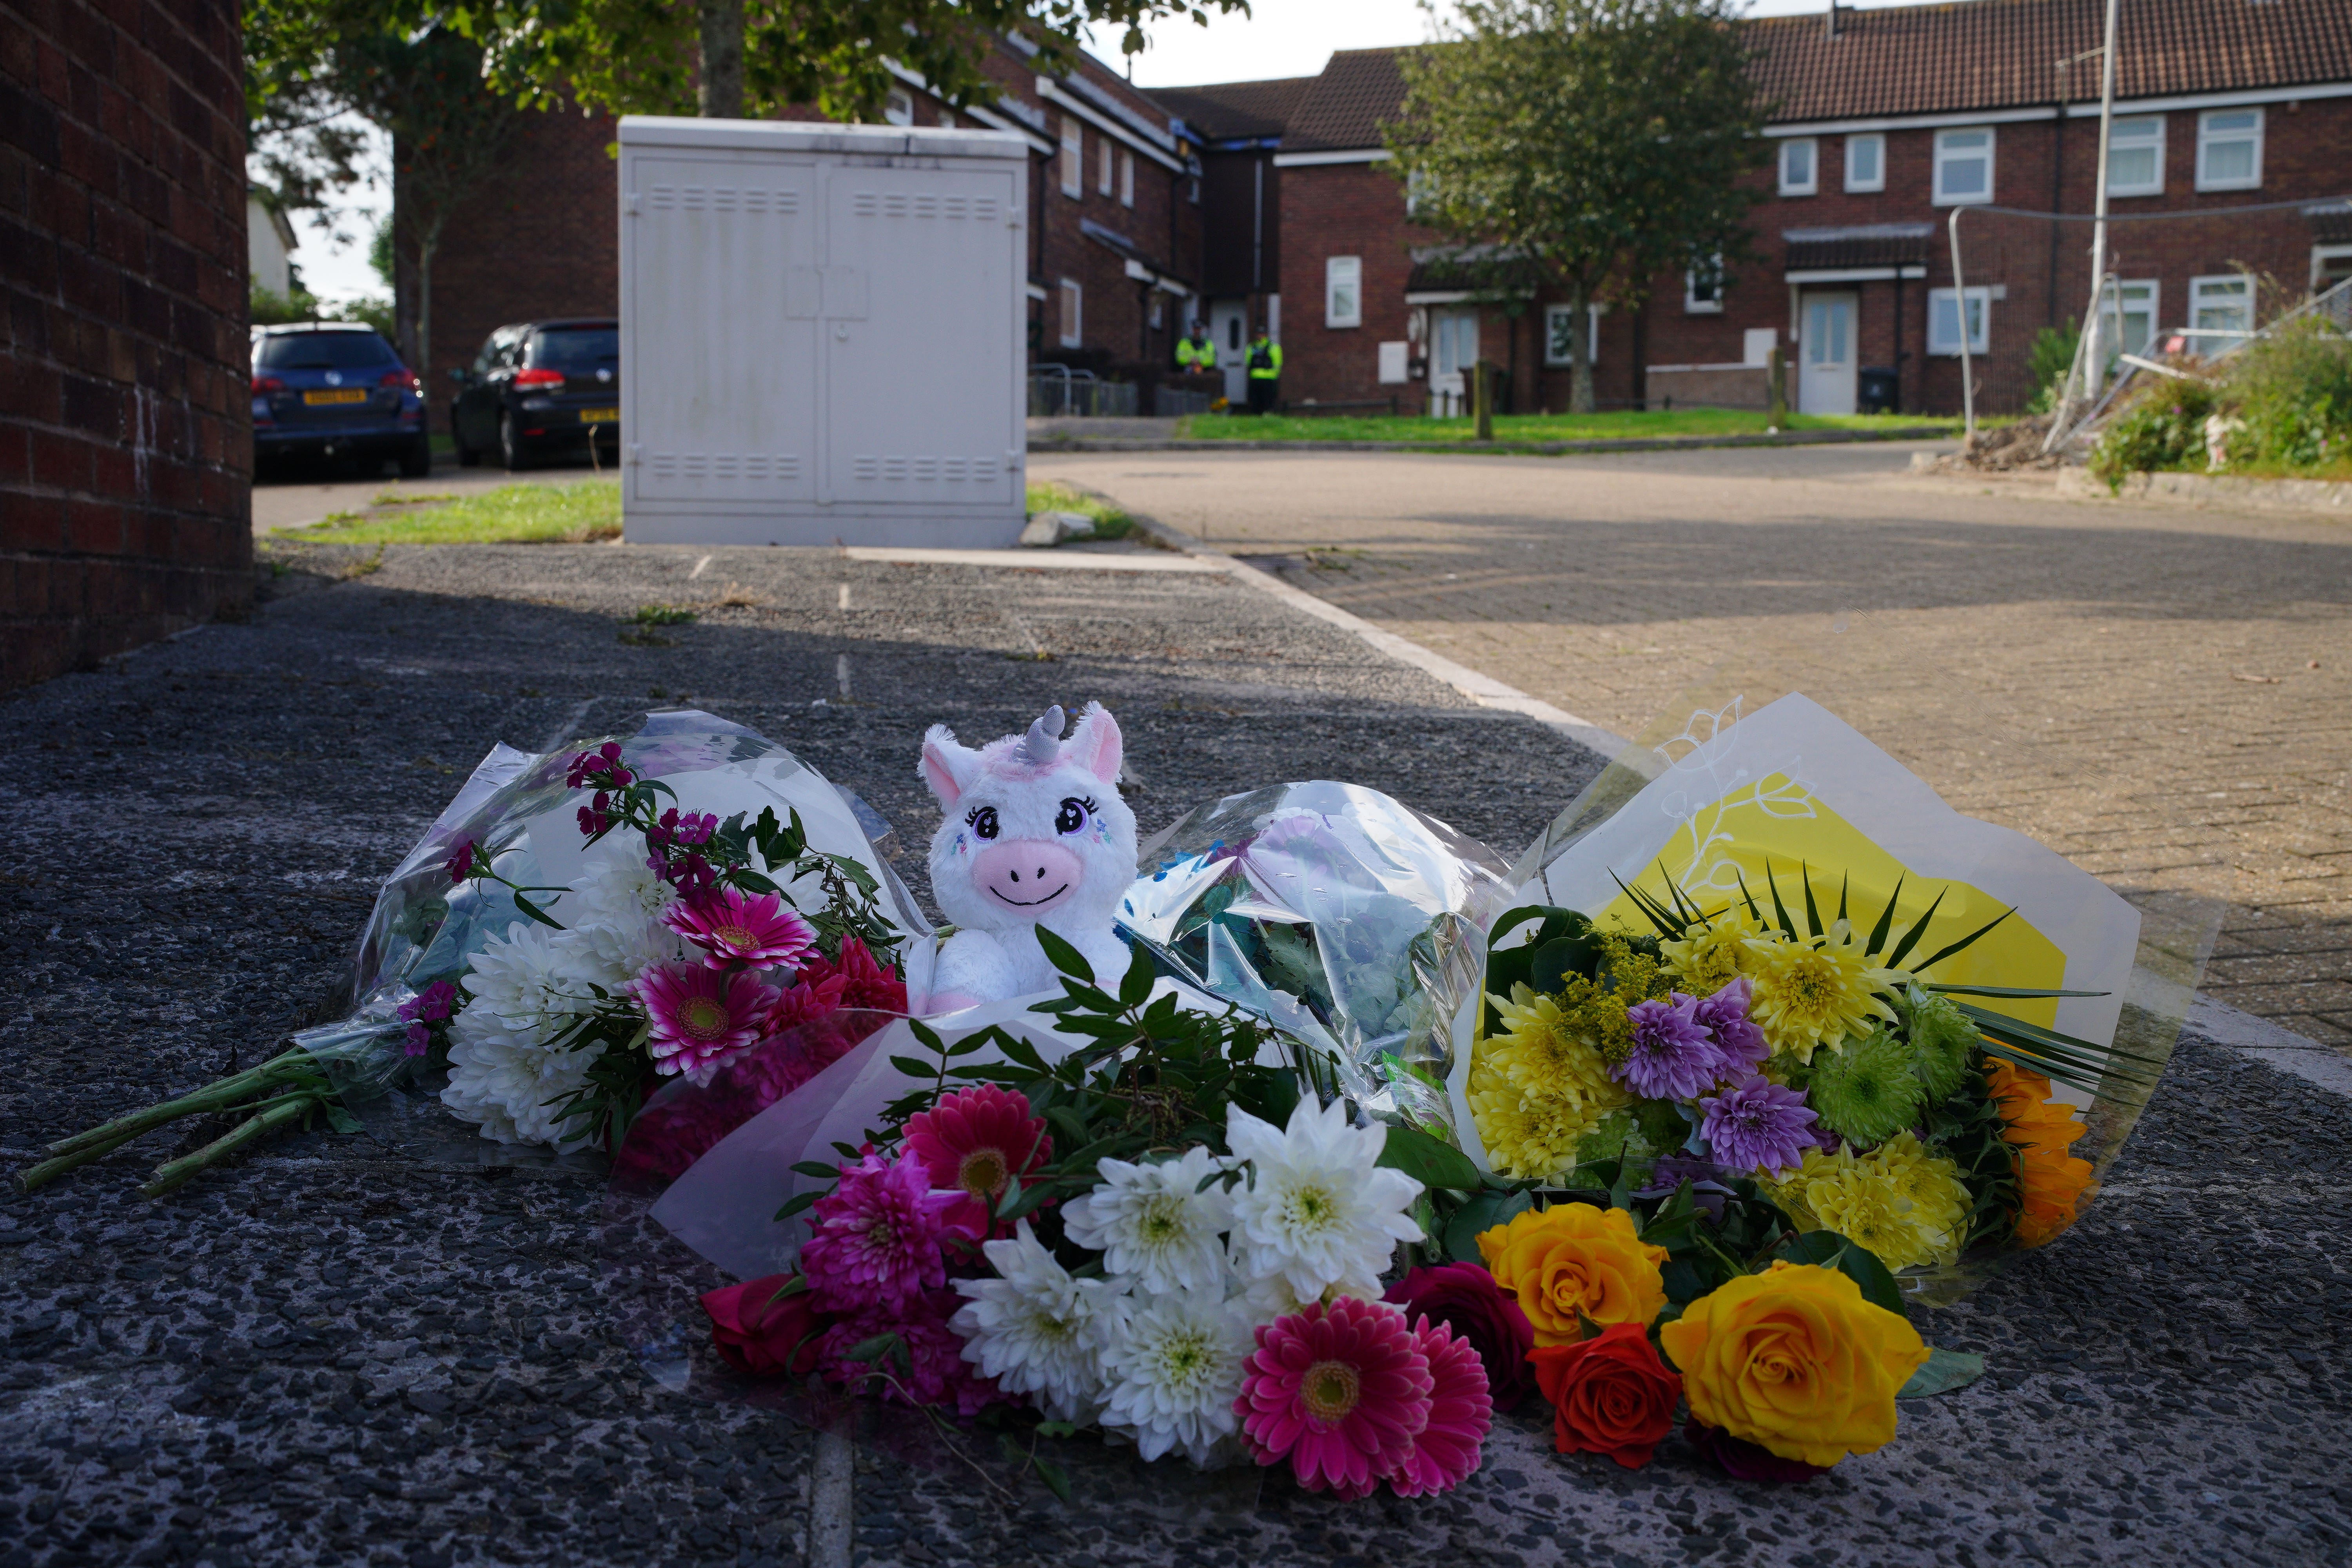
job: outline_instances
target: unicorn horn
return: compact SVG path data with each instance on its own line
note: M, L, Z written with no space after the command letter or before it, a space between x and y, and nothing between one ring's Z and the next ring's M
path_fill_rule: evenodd
M1063 708L1057 704L1049 708L1030 728L1021 742L1019 750L1024 760L1033 766L1043 767L1050 765L1058 758L1066 717Z

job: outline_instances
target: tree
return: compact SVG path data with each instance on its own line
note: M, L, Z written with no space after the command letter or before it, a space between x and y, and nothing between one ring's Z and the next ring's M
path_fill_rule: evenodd
M1745 214L1757 195L1742 178L1769 157L1759 134L1766 110L1747 71L1749 55L1727 0L1462 0L1436 45L1404 58L1407 95L1398 120L1384 132L1398 178L1408 181L1417 218L1462 245L1475 268L1530 272L1565 295L1578 324L1593 303L1640 304L1657 275L1715 267L1746 256ZM1594 405L1588 333L1571 329L1571 410L1588 414Z
M997 34L1017 33L1038 47L1039 69L1063 71L1074 61L1082 29L1090 24L1122 28L1122 48L1130 55L1145 47L1145 23L1185 16L1204 26L1212 11L1248 13L1248 0L462 0L445 13L450 24L484 44L494 80L533 105L579 102L614 113L689 113L715 117L768 116L799 105L847 122L874 120L897 79L893 66L915 72L945 101L988 103L995 95L980 68Z

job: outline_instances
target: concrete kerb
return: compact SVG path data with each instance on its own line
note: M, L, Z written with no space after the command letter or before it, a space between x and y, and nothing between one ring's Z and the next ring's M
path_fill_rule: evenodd
M1807 430L1762 435L1696 436L1549 442L1391 442L1336 440L1166 439L1111 438L1076 441L1066 437L1032 437L1029 450L1048 453L1153 451L1337 452L1398 452L1421 454L1560 456L1565 455L1663 451L1719 447L1786 447L1948 438L1957 434L1948 427L1938 426L1872 430Z
M2068 468L2058 473L2054 493L2064 498L2111 503L2158 504L2203 509L2290 512L2352 518L2352 482L2165 472L2141 472L2126 475L2116 489L2084 469Z

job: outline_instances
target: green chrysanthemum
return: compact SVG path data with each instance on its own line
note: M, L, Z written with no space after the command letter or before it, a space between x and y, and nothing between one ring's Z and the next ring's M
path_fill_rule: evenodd
M1860 1038L1849 1038L1840 1051L1814 1053L1807 1100L1823 1125L1856 1145L1874 1146L1913 1123L1925 1098L1925 1087L1913 1068L1912 1050L1882 1028Z
M1916 1074L1926 1087L1929 1104L1939 1104L1958 1090L1966 1076L1980 1037L1978 1030L1949 999L1913 990L1903 1009Z
M1622 1158L1631 1161L1649 1160L1661 1152L1644 1135L1631 1109L1618 1109L1602 1117L1577 1144L1576 1160L1580 1165Z

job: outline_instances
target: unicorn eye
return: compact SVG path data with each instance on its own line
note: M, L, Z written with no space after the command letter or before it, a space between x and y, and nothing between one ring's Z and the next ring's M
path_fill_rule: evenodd
M1077 832L1085 826L1087 815L1095 808L1093 800L1070 797L1062 801L1055 826L1058 834L1066 835Z
M992 806L977 807L968 815L967 821L976 837L982 839L993 839L998 837L999 827L997 810Z

